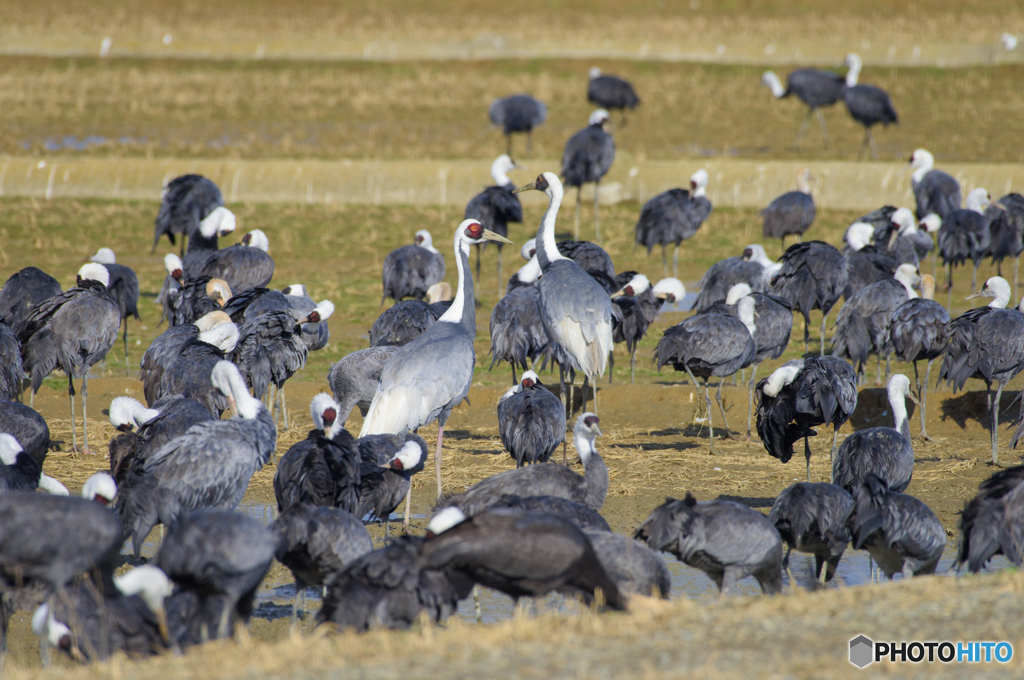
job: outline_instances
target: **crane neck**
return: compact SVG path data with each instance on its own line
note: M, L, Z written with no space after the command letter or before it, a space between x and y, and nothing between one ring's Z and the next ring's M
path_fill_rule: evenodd
M890 386L888 396L894 419L894 428L905 438L909 441L911 438L904 395L897 386Z
M566 258L559 253L555 239L555 224L557 215L563 196L562 187L550 184L549 205L542 220L536 239L537 255L542 271L547 271L552 262Z
M847 88L852 88L857 85L861 68L861 64L859 60L851 63L848 71L846 75L846 84Z
M468 244L464 243L461 233L457 231L454 243L455 258L458 274L458 285L455 297L450 307L437 321L458 324L468 331L471 337L475 337L475 309L474 284L470 270L468 255Z
M593 438L587 438L574 434L574 443L581 461L584 466L584 482L587 490L588 506L599 510L606 496L609 484L609 478L607 466L596 449Z
M507 174L501 168L496 166L497 167L492 167L492 178L496 185L507 189L511 189L515 187Z

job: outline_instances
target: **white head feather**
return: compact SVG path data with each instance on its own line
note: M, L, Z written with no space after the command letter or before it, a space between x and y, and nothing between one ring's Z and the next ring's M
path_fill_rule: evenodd
M225 236L235 230L237 225L236 217L233 212L222 206L215 209L204 219L200 222L199 229L200 233L206 238L212 238L217 235L221 236Z
M98 250L90 259L91 262L102 264L116 264L116 257L114 251L106 246Z
M731 287L727 293L726 304L731 306L744 297L752 294L752 289L747 283L737 283Z
M82 497L88 500L96 500L98 497L104 499L104 505L108 504L113 501L117 494L117 485L115 481L108 473L102 472L97 472L88 478L82 489L81 493Z
M433 516L428 524L427 529L428 534L438 535L465 521L467 518L461 509L456 506L450 506L443 509Z
M23 452L23 448L13 435L3 432L0 436L0 460L5 465L13 465L19 453Z
M85 280L93 280L101 282L105 287L109 285L109 273L104 265L95 263L89 263L82 266L78 272L78 278Z

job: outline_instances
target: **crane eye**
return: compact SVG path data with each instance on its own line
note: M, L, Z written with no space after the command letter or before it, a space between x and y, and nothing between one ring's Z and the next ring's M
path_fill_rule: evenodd
M475 222L467 226L466 235L474 239L478 239L482 237L483 233L483 228L481 224L477 222Z
M549 185L546 179L543 174L539 175L535 184L536 188L542 191L547 189Z

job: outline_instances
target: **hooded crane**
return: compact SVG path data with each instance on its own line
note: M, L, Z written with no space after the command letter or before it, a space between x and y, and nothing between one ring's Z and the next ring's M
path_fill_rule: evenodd
M137 308L139 293L139 284L137 276L133 270L124 265L117 264L115 253L109 248L101 248L89 260L102 265L107 269L109 277L108 290L117 303L124 326L124 339L126 370L126 375L130 372L128 348L128 316L134 316L137 320L141 320Z
M807 68L795 70L789 73L785 89L776 74L771 71L765 71L760 82L769 88L776 99L781 99L794 95L808 106L808 113L799 130L793 143L794 148L798 146L811 121L811 117L815 116L820 126L825 147L829 148L829 140L826 122L821 109L830 106L843 99L847 83L843 78L830 71Z
M525 132L527 136L527 154L531 154L532 146L532 130L546 120L547 109L544 103L529 95L523 94L518 94L494 100L489 109L489 118L492 124L502 127L507 143L506 154L512 157L512 134Z
M757 347L753 338L755 301L749 297L744 297L737 304L736 316L712 313L695 315L666 330L656 346L654 353L659 371L666 364L672 364L675 371L687 371L696 392L698 384L697 375L704 381L704 401L707 411L711 452L714 453L714 432L711 411L711 400L708 394L708 379L713 376L724 378L750 365L755 359ZM723 417L724 437L731 438L721 396L721 379L715 396Z
M184 347L191 341L197 339L199 335L232 321L227 314L218 310L209 313L196 320L195 324L185 324L178 326L172 326L154 340L144 354L140 363L139 380L143 381L143 389L147 404L152 405L157 399L157 393L163 374L175 361Z
M584 531L601 565L610 579L614 582L621 593L628 595L638 593L648 597L659 597L668 601L671 589L671 573L661 556L643 543L631 537L606 531Z
M433 247L431 234L426 230L418 230L415 235L415 242L411 245L403 246L388 253L383 262L383 292L381 302L381 307L389 296L397 302L408 296L421 300L426 297L428 289L435 284L441 282L445 276L445 263L443 254Z
M762 293L764 286L764 275L766 268L774 264L766 255L763 247L755 244L746 247L741 256L735 256L724 259L711 266L705 273L698 284L697 298L694 308L699 314L708 311L715 303L726 300L729 292L736 284L745 283L752 292Z
M224 359L233 351L238 340L238 328L231 322L221 324L208 331L201 333L193 340L187 342L161 376L159 384L156 388L154 405L160 399L176 395L182 395L195 400L207 408L214 417L218 418L228 407L229 401L225 395L214 388L211 379L212 371L216 364Z
M889 580L898 572L905 581L913 576L934 573L946 543L946 534L941 522L928 506L916 498L890 489L882 478L870 472L854 493L855 504L853 527L855 549L866 549Z
M543 356L546 365L549 343L548 336L543 324L539 303L540 295L539 288L536 284L541 275L539 260L535 255L508 281L505 295L495 305L492 311L489 324L492 360L489 370L502 361L509 361L512 371L513 384L519 384L516 375L516 365L521 366L523 371L527 371L529 361L536 365L538 359Z
M357 517L342 509L330 507L318 507L306 504L297 504L280 513L270 528L278 535L278 545L275 555L278 561L290 570L295 581L296 594L293 603L291 623L294 628L298 618L300 595L304 606L308 587L329 584L333 577L354 560L373 551L373 542L365 527Z
M453 572L422 568L418 559L425 539L421 537L401 536L389 544L355 559L347 567L333 575L321 608L316 617L317 624L331 623L340 628L363 632L375 627L407 630L423 615L435 622L442 622L457 611L459 601L467 597L473 589L473 582Z
M50 447L50 433L46 421L40 414L30 407L21 403L12 401L0 401L0 432L8 433L15 437L24 450L37 460L41 468Z
M519 223L523 221L522 208L519 198L512 193L516 187L506 174L519 166L506 154L502 154L491 165L491 176L495 183L471 199L465 208L464 219L477 219L485 228L507 239L509 223ZM503 245L498 242L498 265L497 269L500 295L500 283L503 279L502 268L502 253ZM476 278L480 281L480 267L481 251L487 246L486 242L477 246Z
M1005 532L1008 522L1019 522L1021 509L1024 505L1024 494L1021 490L1024 479L1024 466L1019 465L998 471L980 484L977 495L964 506L958 525L959 540L955 565L958 571L965 565L972 574L982 570L993 556L1003 553L1016 564L1020 563L1022 553L1019 541L1006 541L1014 532Z
M562 370L578 371L584 374L583 410L586 410L587 386L598 375L603 376L609 354L613 350L612 305L608 293L577 263L561 254L555 243L555 221L563 196L563 187L557 176L545 171L535 182L515 190L519 192L532 189L545 192L549 198L549 203L536 237L537 256L543 275L538 283L541 317L545 328L553 344L560 348L559 359ZM572 405L572 378L567 391L563 389L568 414Z
M85 265L79 270L75 287L38 305L26 320L24 328L19 337L22 347L22 360L25 371L30 374L33 398L45 378L56 368L62 368L68 377L68 391L71 407L73 450L78 451L75 421L73 377L82 377L82 409L84 452L89 452L87 417L88 374L92 366L102 360L115 342L121 323L120 310L107 288L109 274L102 265L91 263Z
M199 275L224 280L230 288L233 294L240 294L255 288L266 287L274 276L275 263L268 253L270 241L262 230L253 230L245 234L240 243L218 250L207 259Z
M663 258L663 271L667 275L667 264L666 247L671 242L675 246L673 258L673 276L678 276L678 249L681 242L693 237L711 213L713 206L705 194L709 177L706 170L700 169L690 177L690 190L675 188L656 195L645 203L635 227L635 238L634 247L639 244L645 246L649 255L655 245L661 245Z
M400 301L380 314L369 331L370 347L399 346L407 344L425 331L450 307L452 294L451 286L444 281L431 286L427 291L426 300L413 299Z
M932 364L944 352L948 341L947 330L950 320L949 313L932 299L935 287L934 277L923 275L920 282L921 297L911 297L893 312L889 329L889 339L897 358L904 362L914 363L915 380L920 401L921 439L930 440L926 431L927 401L927 390ZM917 363L922 360L927 361L926 375L923 383L919 377Z
M169 298L169 322L172 326L195 323L197 319L213 311L221 310L232 299L232 291L227 282L222 279L201 276L190 279L185 279L179 276L181 264L176 256L168 255L165 259L165 268L176 277L181 287Z
M494 508L510 508L524 511L557 516L572 523L582 530L589 533L606 532L610 533L611 529L606 520L595 510L583 504L557 496L520 496L505 494L489 507ZM481 508L485 511L490 508Z
M934 169L934 156L922 147L912 153L909 162L912 171L912 187L916 203L916 216L920 221L930 214L935 214L943 220L955 211L959 210L962 202L961 188L958 181L945 172Z
M942 223L942 218L936 214L931 213L923 218L918 222L918 229L924 233L928 234L933 240L933 248L931 249L932 273L934 279L936 275L937 248L934 247L934 243L937 239Z
M446 507L430 520L418 561L421 567L453 571L472 581L507 594L516 602L522 597L540 597L554 590L580 596L589 601L601 596L609 607L618 610L626 609L627 600L605 571L585 534L572 523L558 517L503 508L496 508L468 517L457 507Z
M750 575L755 577L765 595L778 594L782 587L782 540L774 525L762 514L736 502L723 499L699 502L688 492L684 500L669 499L655 510L634 535L654 550L670 552L687 565L704 571L717 585L723 597L736 582Z
M892 278L900 264L899 260L885 247L869 243L873 232L871 225L857 222L849 226L845 235L846 246L843 253L846 258L848 275L843 294L847 301L864 288L875 283Z
M547 462L559 445L564 442L566 426L565 413L560 401L543 385L535 372L525 371L520 384L506 392L498 402L497 411L499 437L519 469L524 465Z
M288 311L298 318L303 318L317 309L318 304L306 292L303 284L291 284L280 291L263 288L257 288L232 297L225 309L235 323L241 324L267 312ZM325 319L318 322L308 322L301 325L301 337L310 352L325 348L330 339L329 325Z
M634 89L630 83L624 79L615 75L603 74L598 67L592 67L589 72L589 80L587 94L587 101L609 111L620 110L622 117L622 127L626 126L626 109L633 111L641 102Z
M62 290L58 282L51 276L36 267L27 267L10 276L0 291L0 315L16 335L20 335L28 318L36 306L45 301L62 294Z
M120 651L132 658L143 658L157 654L169 645L165 606L165 600L173 590L172 581L158 568L149 564L128 570L122 575L114 577L115 592L99 593L89 580L77 584L66 592L66 597L55 598L39 607L33 616L33 631L41 637L48 636L50 642L78 661L105 660Z
M20 397L23 385L24 371L21 354L21 345L15 332L0 318L0 401L10 401Z
M984 188L976 188L969 193L966 199L964 209L953 211L944 218L938 236L938 252L947 268L947 290L952 291L952 267L962 264L969 258L974 262L971 287L975 291L977 284L977 273L982 260L989 251L991 240L990 226L991 212L986 215L986 208L991 207L1002 208L1001 204L992 202L988 193Z
M476 220L465 220L457 228L454 239L454 249L459 281L456 297L451 306L427 331L397 351L383 368L379 386L369 408L360 433L360 438L372 434L399 434L414 430L438 420L438 436L435 457L438 498L442 497L441 461L444 426L453 409L467 396L471 385L475 358L473 343L475 335L475 316L472 274L469 269L469 247L485 240L512 243L507 239L488 231Z
M858 84L858 79L862 65L860 57L853 53L846 55L846 64L848 68L844 98L848 112L853 119L865 128L865 136L858 154L858 161L863 156L865 149L869 149L876 160L879 158L876 144L873 136L872 127L877 124L885 126L900 122L887 92L875 86Z
M647 330L657 317L662 304L646 276L629 270L618 275L615 280L615 284L618 288L611 296L617 321L613 331L613 341L617 343L625 343L630 356L631 384L635 382L636 351L639 343L646 335ZM609 357L609 384L611 384L614 371L614 350Z
M602 507L608 490L608 468L594 445L596 437L601 435L598 418L593 413L584 413L579 416L574 426L574 443L586 476L580 476L565 466L549 464L532 465L502 472L482 480L463 492L446 498L438 504L439 509L457 505L467 516L474 516L497 504L502 496L511 494L522 497L545 496L557 496L585 505L596 511Z
M162 190L161 204L155 222L154 242L151 254L153 253L162 236L166 235L173 246L176 236L191 236L201 221L217 208L224 205L222 194L218 187L210 180L199 175L190 174L177 177L169 182ZM184 255L185 241L183 237L181 251Z
M116 506L127 532L131 534L134 554L140 554L143 541L156 524L170 525L190 511L202 508L233 509L242 499L253 474L264 466L276 448L277 433L273 419L257 397L252 397L238 369L228 361L219 361L213 369L211 379L214 388L226 396L236 414L232 419L197 423L181 436L165 444L146 461L141 472L122 487Z
M934 240L927 231L919 229L917 221L909 208L901 207L893 213L890 223L892 227L888 242L888 249L896 260L902 264L913 264L917 267L934 249Z
M597 109L590 116L587 127L574 134L566 143L563 154L561 173L567 187L577 187L576 213L574 232L574 240L579 238L580 207L582 186L587 183L595 183L594 196L595 240L601 243L598 208L599 198L599 183L610 169L615 157L615 144L612 135L605 131L605 125L609 119L609 113L603 109Z
M998 202L991 203L985 212L989 220L990 244L988 253L997 267L997 275L1001 276L1001 261L1008 257L1014 258L1013 298L1016 302L1019 268L1019 258L1024 249L1024 197L1016 193L1011 193L1000 198Z
M235 215L227 208L218 207L199 223L197 228L189 233L189 241L183 259L171 253L165 256L164 261L167 274L156 301L164 307L164 316L161 320L173 318L176 298L183 284L183 279L188 280L199 277L206 263L219 249L219 237L227 236L235 230L237 223Z
M400 435L383 434L366 436L356 441L359 448L361 480L358 492L358 503L355 514L360 517L383 522L385 526L385 538L390 536L390 516L405 499L405 512L403 522L403 531L408 532L411 506L411 477L424 469L428 454L428 448L424 439L415 433L408 432Z
M794 453L793 444L800 439L804 439L808 482L811 452L808 437L817 435L810 427L833 425L834 430L829 457L835 454L838 430L851 416L857 405L857 376L851 364L836 357L806 355L803 359L793 360L785 364L757 385L756 429L766 451L783 463L787 463Z
M207 408L193 399L175 394L155 403L152 409L144 407L141 403L130 397L116 397L109 405L110 422L119 432L109 444L110 474L116 482L123 483L129 474L129 469L135 466L144 466L145 462L167 442L184 434L194 424L215 420Z
M0 494L18 491L34 491L38 488L55 495L68 495L67 489L58 481L42 473L42 461L38 460L30 453L24 450L14 436L8 433L0 433Z
M178 586L167 603L172 638L177 646L186 646L231 635L237 622L247 623L252 614L256 591L271 566L278 543L277 536L270 528L243 514L226 509L204 509L184 514L171 525L154 560L154 564L164 571Z
M788 548L782 565L789 572L789 558L792 550L813 554L815 558L815 575L822 586L833 579L842 556L851 539L847 524L854 507L854 500L847 491L836 485L828 483L798 483L790 486L777 496L767 518L776 528ZM794 584L793 576L789 574L789 581Z
M803 315L805 324L804 331L805 354L808 350L810 311L820 309L823 315L820 334L821 342L820 355L824 356L825 334L828 314L845 289L848 279L847 261L839 251L829 244L819 241L813 241L792 246L784 252L779 261L781 267L771 278L766 291L788 300L792 308Z
M1016 309L1005 309L1011 295L1008 283L1000 277L993 277L987 280L984 287L966 298L993 297L992 302L986 307L970 310L951 321L947 328L948 339L938 381L946 380L953 388L954 393L962 389L968 378L977 377L986 383L987 403L989 407L992 463L998 465L998 423L1001 393L1006 384L1024 369L1024 314ZM991 382L997 383L996 398L992 401Z
M914 455L910 433L905 398L910 398L915 404L919 404L910 387L910 381L905 375L895 374L888 380L887 391L888 401L894 417L894 428L878 427L857 430L844 440L833 459L832 472L832 481L854 495L870 474L876 474L893 492L902 492L910 483L913 471Z
M919 297L912 287L921 281L915 265L904 264L899 266L894 276L865 287L848 299L838 314L832 339L833 355L848 360L856 366L858 376L864 377L865 365L870 354L876 354L879 359L879 374L876 384L881 384L880 357L885 356L888 373L889 358L893 350L889 331L893 314L897 308L909 299Z
M814 222L816 210L809 183L812 177L808 168L804 167L797 170L796 179L798 190L785 193L772 201L760 214L763 219L763 236L770 238L780 238L784 250L786 236L796 234L798 242L802 241L802 236Z

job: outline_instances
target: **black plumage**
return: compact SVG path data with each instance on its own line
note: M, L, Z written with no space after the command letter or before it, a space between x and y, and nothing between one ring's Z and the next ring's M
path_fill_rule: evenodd
M896 309L910 298L913 291L909 288L918 278L911 265L901 265L901 268L910 268L911 272L900 271L895 278L884 279L867 286L848 298L838 314L832 339L833 355L847 360L854 365L859 376L863 376L869 355L885 356L887 362L892 352L889 328Z
M139 427L137 431L121 432L112 439L109 446L110 474L120 486L123 483L130 467L138 465L140 469L151 456L169 441L185 433L192 425L202 422L214 421L214 417L204 405L191 398L180 395L173 395L154 402L153 407L159 414Z
M923 297L909 299L893 312L889 330L889 338L897 358L904 362L914 363L915 381L921 398L921 438L926 439L927 393L931 367L934 360L943 354L948 341L947 328L950 322L950 315L941 305L930 299L930 294L934 289L934 280L927 282L922 280L922 294L928 286L929 292ZM917 361L927 361L927 367L924 382L919 379Z
M798 483L792 485L779 494L772 506L768 518L778 531L788 548L782 565L787 569L791 550L813 554L815 558L815 573L822 584L832 580L844 552L851 539L847 523L854 506L854 500L848 492L837 485L826 483Z
M587 241L569 240L556 243L556 248L560 254L571 259L588 273L597 271L612 279L616 276L615 269L610 255L598 245Z
M251 387L256 398L262 399L271 384L280 391L285 381L305 366L309 350L302 337L298 321L291 312L268 312L244 323L239 329L239 338L229 359L238 366L247 385Z
M702 277L698 284L698 291L694 308L697 313L702 313L707 311L716 303L726 300L729 290L735 285L741 283L747 284L754 293L762 292L764 288L763 280L764 266L758 262L748 259L745 249L744 255L731 257L722 260L711 266Z
M797 134L794 145L798 144L810 122L812 115L817 116L825 145L829 144L826 124L820 109L830 106L843 99L846 87L845 79L830 71L808 68L794 70L788 74L785 89L776 75L770 71L764 73L762 83L771 87L773 95L778 99L795 96L808 106L808 114Z
M763 233L765 237L781 239L783 248L785 248L785 237L791 235L798 235L798 241L813 223L816 215L816 207L807 184L810 175L805 167L797 172L797 183L800 190L788 192L774 199L760 214L763 219Z
M328 381L335 399L339 405L338 412L339 423L345 424L353 408L358 407L361 415L365 417L381 377L385 365L398 349L394 344L381 347L371 347L348 354L332 366L328 375Z
M532 140L532 130L546 120L547 109L544 103L529 95L519 94L497 99L489 106L489 118L492 124L502 127L507 143L506 153L512 157L512 134L525 132L528 136L527 154L531 152Z
M523 219L521 201L513 192L516 187L508 179L506 172L516 167L514 163L506 154L497 159L492 166L492 177L495 181L495 185L489 186L472 198L467 204L464 214L464 219L476 219L483 227L504 237L508 237L508 223L521 223ZM476 276L480 281L481 251L488 246L486 241L476 245L477 255ZM503 280L502 267L502 257L503 243L497 241L498 253L498 284Z
M517 383L516 372L517 364L526 372L528 360L536 366L537 360L543 356L546 364L549 347L549 337L543 325L539 304L539 288L534 284L540 273L539 264L534 259L512 276L507 284L506 293L495 305L491 313L489 325L492 358L491 369L499 362L508 361L512 369L513 383Z
M613 342L625 344L630 355L631 385L635 380L636 351L639 343L645 336L648 329L660 312L662 301L655 297L653 290L647 277L631 270L617 275L614 284L616 288L612 294L613 314ZM611 384L614 370L613 352L609 357L609 382Z
M606 520L595 510L583 504L564 498L556 496L521 496L506 494L499 497L490 507L499 508L508 508L528 512L553 515L570 522L585 532L612 532Z
M37 460L41 468L50 447L50 433L46 422L40 414L30 407L18 402L8 401L0 403L0 432L8 433L13 436L27 453Z
M38 487L42 470L42 464L26 452L12 435L3 432L0 436L0 494L21 491L33 492Z
M714 581L723 595L740 579L753 574L765 595L781 593L782 539L773 524L762 514L736 502L722 499L698 503L689 492L684 500L669 499L655 510L636 532L635 537L646 542L651 549L670 552L687 565L702 570Z
M370 347L403 346L421 335L436 322L440 315L425 301L414 299L400 301L380 314L369 331Z
M821 309L823 316L821 326L821 354L824 355L825 331L828 315L845 288L848 280L847 263L841 252L829 244L819 241L811 241L792 246L784 252L779 261L781 268L770 280L767 291L788 300L792 308L803 316L805 322L804 337L806 353L809 340L810 310Z
M195 324L185 324L178 326L172 326L154 339L142 357L138 378L143 384L143 392L147 403L150 407L159 398L158 393L164 372L173 364L186 344L197 339L202 331L209 330L230 320L225 313L211 313L210 317L200 320Z
M1014 292L1018 281L1019 258L1024 248L1024 197L1016 193L1009 193L998 200L1003 209L991 204L986 210L986 216L989 220L990 242L988 253L997 267L997 274L1001 276L1001 261L1006 258L1014 258Z
M971 260L974 266L971 286L973 291L977 284L977 273L981 263L989 250L991 242L991 234L989 228L989 216L972 209L957 209L948 214L943 220L937 239L938 252L947 268L947 288L952 288L952 268Z
M944 221L951 213L961 208L962 194L959 182L949 174L942 171L933 169L934 157L924 149L917 149L912 154L908 162L916 169L912 178L912 187L916 203L916 216L919 221L929 214L936 214Z
M324 430L318 429L311 430L306 438L294 444L280 458L273 480L273 484L278 510L282 512L296 505L329 506L340 508L350 513L356 513L358 502L358 490L361 479L359 454L355 440L347 430L340 428L333 437L328 437ZM325 412L324 427L329 428L333 427L334 419Z
M847 268L848 274L847 283L843 291L844 298L848 301L856 294L868 286L881 281L891 280L901 262L895 255L882 246L866 245L858 250L851 250L846 253Z
M218 187L210 180L199 175L190 174L177 177L169 182L164 189L158 214L155 223L155 229L152 253L162 236L166 235L173 246L176 236L192 234L198 227L199 223L218 207L224 206L223 197Z
M192 324L210 312L221 310L231 297L232 291L225 281L207 276L200 276L185 280L176 296L171 299L171 316L169 322L172 326Z
M21 354L21 345L15 333L0 316L0 401L10 401L21 395L24 372Z
M663 268L667 273L667 261L666 248L669 243L674 244L673 275L677 274L678 254L679 244L695 235L712 210L712 204L703 194L696 196L686 189L674 188L653 197L644 204L635 227L635 244L646 246L648 256L655 245L662 246ZM691 187L696 195L697 183L695 179L691 179ZM706 172L703 179L706 183Z
M398 302L407 297L423 300L431 286L443 280L445 276L445 265L444 256L433 247L429 232L422 230L416 233L415 244L400 247L388 253L383 262L383 291L380 305L389 297Z
M36 306L52 298L61 295L63 291L56 279L35 267L27 267L11 275L0 290L0 315L18 336L24 329L24 324Z
M411 477L424 469L428 453L427 444L420 435L411 432L398 435L388 434L367 435L356 440L359 452L361 480L358 491L358 503L355 513L357 517L384 522L386 535L390 532L390 516L407 497L411 487Z
M217 419L229 406L227 398L213 387L210 376L215 365L227 357L224 350L197 337L184 345L177 356L161 375L159 384L154 394L156 400L177 395L181 395L197 401Z
M536 373L529 371L523 374L521 383L513 388L500 399L497 406L498 432L503 445L515 462L517 468L531 464L548 462L552 454L565 439L566 425L565 410L560 400L541 383Z
M879 124L886 127L891 124L898 124L899 120L888 93L880 88L869 85L855 85L846 89L844 96L844 101L851 117L858 123L865 128L865 136L858 154L858 160L866 148L870 149L875 159L879 159L877 149L873 136L872 127Z
M970 572L976 573L985 567L993 556L1010 552L1007 556L1017 563L1020 559L1020 553L1004 549L1002 531L1006 522L1008 506L1013 506L1012 518L1016 519L1018 508L1024 499L1020 492L1013 493L1024 481L1024 464L998 471L980 484L977 495L966 503L960 517L958 529L959 535L956 564L958 570L965 564Z
M587 183L595 183L594 206L596 240L600 242L600 232L598 215L599 183L610 169L615 157L615 144L612 135L603 130L608 118L607 112L599 110L591 115L587 127L574 134L567 142L563 151L561 175L566 187L577 187L576 208L576 221L573 238L578 238L579 228L579 215L582 186Z
M630 82L618 76L607 74L603 74L596 68L591 70L591 74L588 85L587 94L587 100L605 109L622 111L625 122L625 109L632 110L642 102Z
M233 294L243 293L254 288L266 287L272 279L275 269L275 262L263 247L259 247L258 242L265 246L266 236L260 231L246 233L240 243L217 250L208 257L198 275L200 277L208 276L212 278L224 280L230 288Z
M645 544L633 538L608 531L584 531L604 571L615 584L621 594L630 595L635 593L650 597L655 596L668 600L671 592L671 573L661 556Z

